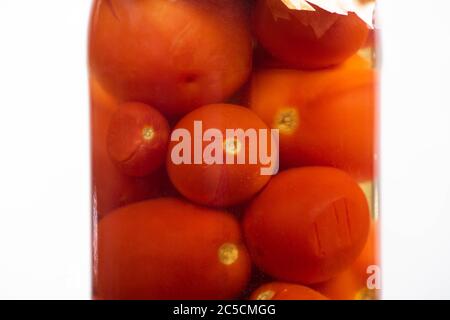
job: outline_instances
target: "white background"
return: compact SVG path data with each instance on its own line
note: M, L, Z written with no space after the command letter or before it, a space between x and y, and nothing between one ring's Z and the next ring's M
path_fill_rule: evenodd
M90 227L89 194L88 103L86 67L87 26L91 0L0 0L0 298L15 299L88 299L90 295ZM383 29L382 110L382 197L384 297L389 299L426 298L450 298L450 176L450 18L450 0L380 0L379 10Z

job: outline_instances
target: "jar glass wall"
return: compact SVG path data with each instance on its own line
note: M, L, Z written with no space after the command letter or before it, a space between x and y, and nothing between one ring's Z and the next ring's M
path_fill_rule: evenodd
M377 111L376 32L373 27L374 1L349 1L344 5L339 1L237 0L95 0L93 4L89 44L91 104L94 299L273 299L277 300L334 299L376 299L379 293L377 177Z

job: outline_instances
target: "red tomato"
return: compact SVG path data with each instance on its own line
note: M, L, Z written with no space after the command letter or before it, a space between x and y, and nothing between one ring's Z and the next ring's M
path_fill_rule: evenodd
M263 285L259 288L251 295L250 299L253 300L328 300L327 298L318 292L311 289L307 287L299 285L278 282L274 282Z
M359 292L365 289L365 285L362 284L357 278L351 268L349 268L331 279L323 283L317 284L311 287L316 290L330 299L335 300L355 300L358 293Z
M139 103L124 103L112 117L109 127L107 142L109 154L114 163L126 174L133 176L146 176L158 169L164 162L167 150L170 128L165 118L155 109L147 105Z
M380 291L375 289L368 289L365 283L366 282L362 283L357 277L353 268L350 268L335 277L330 280L320 284L312 286L313 288L330 299L335 300L375 300L379 299Z
M361 283L363 283L365 288L367 285L367 280L370 274L367 269L372 266L380 266L379 247L379 240L378 221L372 221L369 236L365 246L363 250L354 263L352 268L355 274Z
M164 171L160 170L145 178L137 178L128 176L122 173L112 161L109 156L107 149L107 136L109 124L113 115L118 109L118 102L100 86L96 79L91 78L91 137L92 159L92 185L94 213L101 217L117 207L133 202L160 196L168 191L170 184Z
M167 116L179 116L205 104L223 101L246 82L251 68L252 41L248 23L248 11L245 4L239 0L224 1L216 0L200 1L194 0L172 1L163 0L139 1L97 0L95 4L90 32L90 67L107 89L115 93L124 101L138 101L154 106Z
M265 189L253 200L244 217L244 231L249 251L255 264L265 272L279 280L303 284L312 284L328 280L351 265L362 251L368 236L370 220L369 210L366 198L356 182L344 172L333 168L319 167L305 167L282 172L271 180Z
M233 216L225 212L199 207L174 198L162 198L138 203L119 209L100 220L98 227L98 243L96 260L96 284L98 295L104 299L224 299L236 298L245 287L249 278L251 266L248 255L241 238L240 226Z
M370 274L367 272L369 267L375 265L379 265L379 261L377 247L377 242L378 238L376 228L377 223L375 220L371 225L369 237L363 250L354 263L349 268L332 279L323 283L313 286L314 289L333 300L369 300L377 299L380 290L369 289L367 285L367 280Z
M281 165L285 167L310 166L332 166L346 171L356 178L362 180L373 178L374 165L375 77L374 71L366 67L368 62L363 62L361 58L355 57L348 63L338 68L316 72L305 72L290 70L267 70L255 74L252 81L249 97L250 107L269 125L280 130L280 155Z
M167 162L167 168L171 180L180 193L190 200L194 202L211 206L229 206L239 204L250 198L263 188L269 180L270 176L261 174L261 169L270 165L263 164L258 156L258 148L253 149L251 146L261 145L262 139L260 140L258 134L259 129L269 130L266 124L249 109L234 105L223 104L205 106L197 109L187 115L175 126L174 130L185 130L192 139L186 143L191 152L190 163L175 164L173 158L179 153L177 149L181 142L171 141L169 148L169 154ZM222 149L220 153L223 163L206 164L205 159L201 159L201 163L194 164L195 143L194 138L200 136L201 140L203 134L210 129L217 129L224 139L218 142ZM226 138L226 129L239 130L255 129L257 137L253 144L245 137L237 137L230 140ZM199 141L199 157L203 156L209 149L211 141ZM194 121L201 121L203 132L195 132ZM270 152L272 144L270 131L268 131L266 144ZM239 165L236 160L241 155L245 156L245 163ZM234 159L234 164L226 164L227 154ZM253 164L249 160L251 154L257 157ZM183 137L182 143L186 142Z
M255 9L253 19L255 32L262 46L275 57L294 67L304 69L315 69L333 66L341 63L358 51L365 43L369 30L366 24L352 12L347 15L334 14L317 7L315 11L305 11L291 10L279 0L258 0Z

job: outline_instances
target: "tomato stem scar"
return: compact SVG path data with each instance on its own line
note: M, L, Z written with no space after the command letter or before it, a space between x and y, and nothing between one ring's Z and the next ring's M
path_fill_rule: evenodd
M145 141L149 141L152 140L155 134L154 129L151 127L144 127L142 131L142 136Z
M275 292L271 290L268 290L261 293L257 296L256 300L270 300L274 297L275 293Z
M299 124L299 118L298 111L294 108L285 108L287 109L282 109L276 114L275 119L275 128L279 129L281 133L290 134L294 132L298 126Z
M239 254L239 251L236 245L229 243L225 243L219 248L218 255L220 262L226 265L230 265L234 263L238 258Z
M224 145L225 152L229 154L235 155L239 153L242 147L242 145L240 141L234 138L230 139L225 140Z

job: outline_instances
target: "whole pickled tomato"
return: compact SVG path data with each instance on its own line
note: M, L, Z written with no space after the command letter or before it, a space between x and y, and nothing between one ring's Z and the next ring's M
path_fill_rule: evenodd
M170 128L165 118L155 109L150 106L140 103L123 103L112 117L109 126L107 140L109 154L112 160L120 169L125 174L138 177L146 176L159 169L166 159L166 154L169 138Z
M177 117L203 105L222 101L230 96L246 82L251 69L252 43L248 19L248 8L244 1L236 0L227 1L213 0L204 1L190 0L171 1L161 0L126 1L116 0L97 0L94 5L91 27L89 52L91 69L106 87L123 101L137 101L149 104L157 108L166 116Z
M280 159L282 167L315 166L331 166L345 171L360 181L371 180L374 175L375 132L376 84L376 74L369 66L368 62L358 56L354 56L344 64L336 68L312 72L295 70L267 69L255 73L252 79L249 97L250 108L270 126L280 130Z
M365 43L369 33L369 29L365 22L354 13L343 15L329 12L318 7L314 7L315 11L300 10L291 10L280 0L257 0L253 16L253 27L260 43L274 57L292 67L303 69L320 69L340 64L357 52Z
M355 181L344 172L333 168L319 167L306 167L284 171L272 179L264 190L253 200L244 217L244 232L249 251L254 262L260 269L279 280L302 284L312 284L322 282L330 279L351 265L363 249L369 235L370 217L368 204L363 192Z
M167 168L171 181L180 193L191 201L201 204L215 207L236 205L244 202L249 199L262 189L270 179L270 175L263 175L261 170L278 167L278 152L276 142L272 140L271 132L267 125L253 112L247 108L229 104L214 104L201 107L184 116L175 127L174 131L182 130L190 135L186 137L179 137L180 141L174 140L170 143L167 162ZM255 140L251 141L244 136L235 135L227 137L226 130L237 130L253 130ZM206 164L204 157L211 146L220 145L213 153L215 159L218 155L219 161L214 161ZM221 139L209 137L205 139L206 133L212 130L221 135ZM183 154L184 159L188 153L187 160L176 164L173 159L179 154ZM265 163L259 155L266 153L269 161ZM201 158L201 162L195 163L196 154ZM239 158L244 159L243 163L237 163ZM232 164L226 162L231 156ZM179 151L179 146L188 146ZM261 132L266 133L265 137L258 134ZM200 141L196 140L199 135ZM252 157L255 161L251 162Z
M98 227L98 236L96 279L96 291L100 299L225 299L237 298L246 286L250 275L250 260L242 241L239 223L233 216L225 212L201 207L173 198L161 198L133 204L119 209L100 220Z
M91 101L91 135L92 145L92 182L94 211L99 217L103 217L112 210L124 205L139 201L174 193L169 182L165 171L161 169L156 170L148 176L144 177L138 177L130 176L122 172L110 157L107 144L108 132L112 118L119 110L119 102L106 91L93 76L90 81Z

